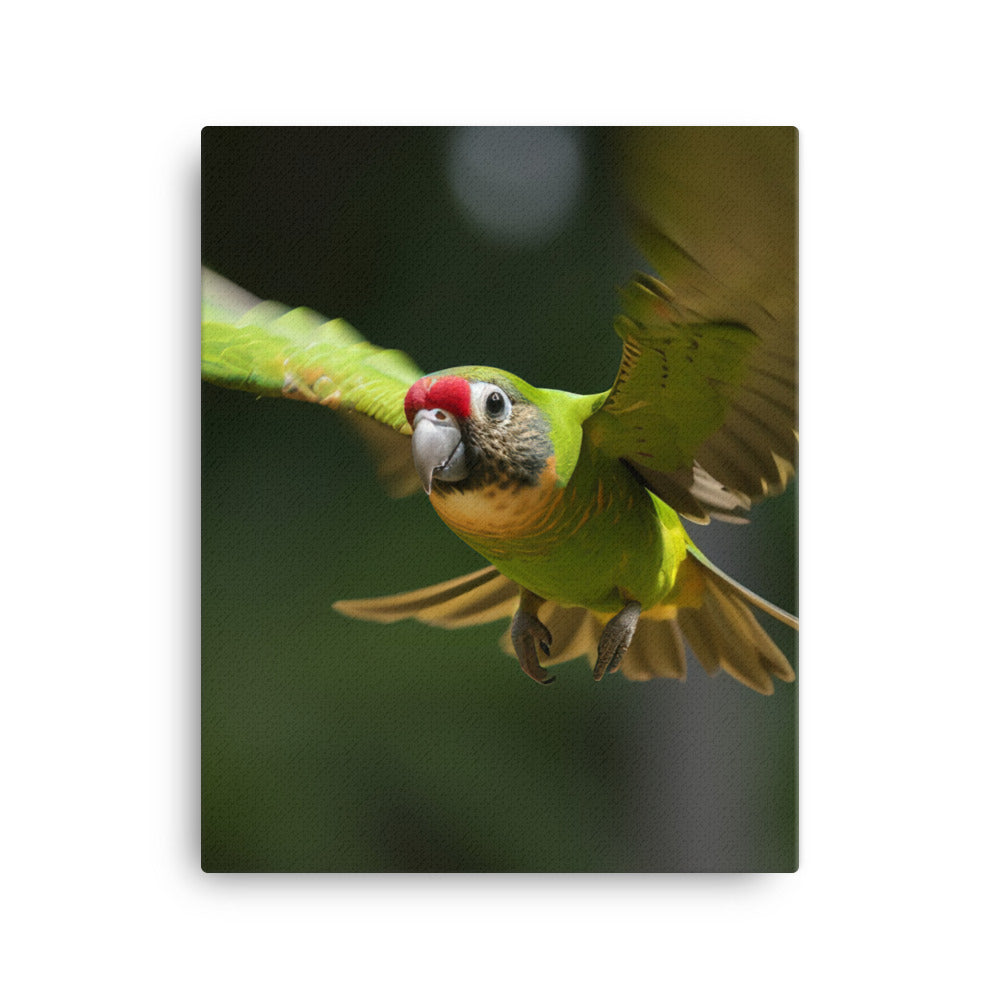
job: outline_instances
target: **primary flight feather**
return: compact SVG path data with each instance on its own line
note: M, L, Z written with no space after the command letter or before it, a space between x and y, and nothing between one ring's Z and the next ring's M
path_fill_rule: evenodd
M794 469L797 447L795 216L795 129L638 129L626 136L636 239L663 279L639 274L625 288L615 329L623 344L619 373L608 392L585 396L532 386L509 372L469 365L424 375L405 354L369 345L347 322L257 299L208 269L203 272L203 378L225 387L315 402L350 414L381 457L380 473L397 495L422 487L444 523L491 564L479 572L407 594L335 604L344 614L384 622L412 618L449 628L511 618L503 643L529 677L547 684L547 666L586 655L597 679L619 669L630 679L685 676L684 638L708 673L721 668L757 691L771 693L774 679L794 680L793 670L751 611L753 607L794 628L797 620L737 584L707 560L686 533L680 518L741 520L754 502L784 489Z

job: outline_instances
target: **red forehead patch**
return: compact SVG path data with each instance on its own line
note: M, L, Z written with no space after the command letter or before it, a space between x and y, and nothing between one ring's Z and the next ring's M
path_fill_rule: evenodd
M405 412L408 422L412 424L415 415L420 409L439 408L448 411L460 419L467 419L471 409L471 389L469 383L463 378L456 376L445 376L437 379L426 377L419 380L408 390L404 403Z
M420 379L411 386L406 395L404 402L404 408L407 421L412 425L415 414L420 410L426 408L426 401L429 379L425 377Z

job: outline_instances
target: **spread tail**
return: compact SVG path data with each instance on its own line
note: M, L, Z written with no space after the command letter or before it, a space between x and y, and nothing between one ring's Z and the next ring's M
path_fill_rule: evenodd
M714 674L720 667L740 682L761 693L770 694L774 691L773 678L791 682L796 677L787 659L750 611L753 606L789 627L798 628L798 619L739 584L714 566L696 549L688 549L692 558L686 559L681 568L685 597L690 598L676 608L676 621L695 656L710 675Z
M798 629L798 619L748 590L712 565L701 553L693 550L681 566L681 603L653 609L641 615L628 651L621 664L621 672L632 681L659 678L685 679L686 671L684 640L707 673L714 676L720 668L742 683L760 693L771 694L774 690L773 678L789 682L796 678L790 663L753 615L753 606L786 625ZM537 614L553 633L552 655L544 660L546 666L585 656L593 667L602 630L610 617L578 607L565 607L546 601ZM514 655L509 630L502 639L503 649Z
M753 606L788 626L798 628L798 619L757 596L717 569L699 551L692 549L680 569L677 602L649 610L640 617L632 642L620 666L623 674L634 681L661 678L685 679L686 673L684 639L706 672L712 676L721 668L742 683L765 695L774 692L773 678L791 682L795 676L790 664L750 610ZM337 602L335 609L349 616L386 623L412 618L445 628L477 625L512 616L518 605L519 587L491 566L472 574L413 592L375 599ZM586 656L593 668L600 636L611 615L545 601L537 613L553 634L550 655L544 658L545 667ZM509 627L500 642L505 651L515 656Z

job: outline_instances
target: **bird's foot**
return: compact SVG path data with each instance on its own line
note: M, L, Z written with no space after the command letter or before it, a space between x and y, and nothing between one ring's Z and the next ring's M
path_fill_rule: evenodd
M545 655L549 655L552 638L550 631L534 614L519 608L515 614L511 626L511 639L521 667L525 674L533 680L541 684L550 684L554 679L539 663L536 642Z
M597 661L593 669L594 680L600 680L606 672L616 672L632 641L641 611L641 604L635 600L630 600L606 625L599 640Z

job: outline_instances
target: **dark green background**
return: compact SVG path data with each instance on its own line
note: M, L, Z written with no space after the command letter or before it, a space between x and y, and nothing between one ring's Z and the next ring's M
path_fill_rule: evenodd
M796 868L796 685L781 685L770 699L691 664L688 682L631 683L615 675L595 685L583 660L557 667L557 683L540 689L496 645L503 623L452 633L413 623L381 626L344 619L329 609L332 601L415 588L476 569L483 562L444 528L422 495L396 501L384 497L358 439L333 414L314 407L203 386L203 865L206 871L784 871ZM617 289L642 262L626 239L616 185L616 132L578 131L586 169L581 197L565 228L539 246L500 245L477 232L450 193L447 168L450 129L208 129L203 134L203 262L260 296L346 318L374 343L407 351L425 371L480 362L513 371L535 384L589 393L609 387L618 366L620 343L611 328ZM723 568L777 603L795 611L795 490L758 508L751 527L716 526L691 532ZM794 633L768 626L787 653L794 652Z

